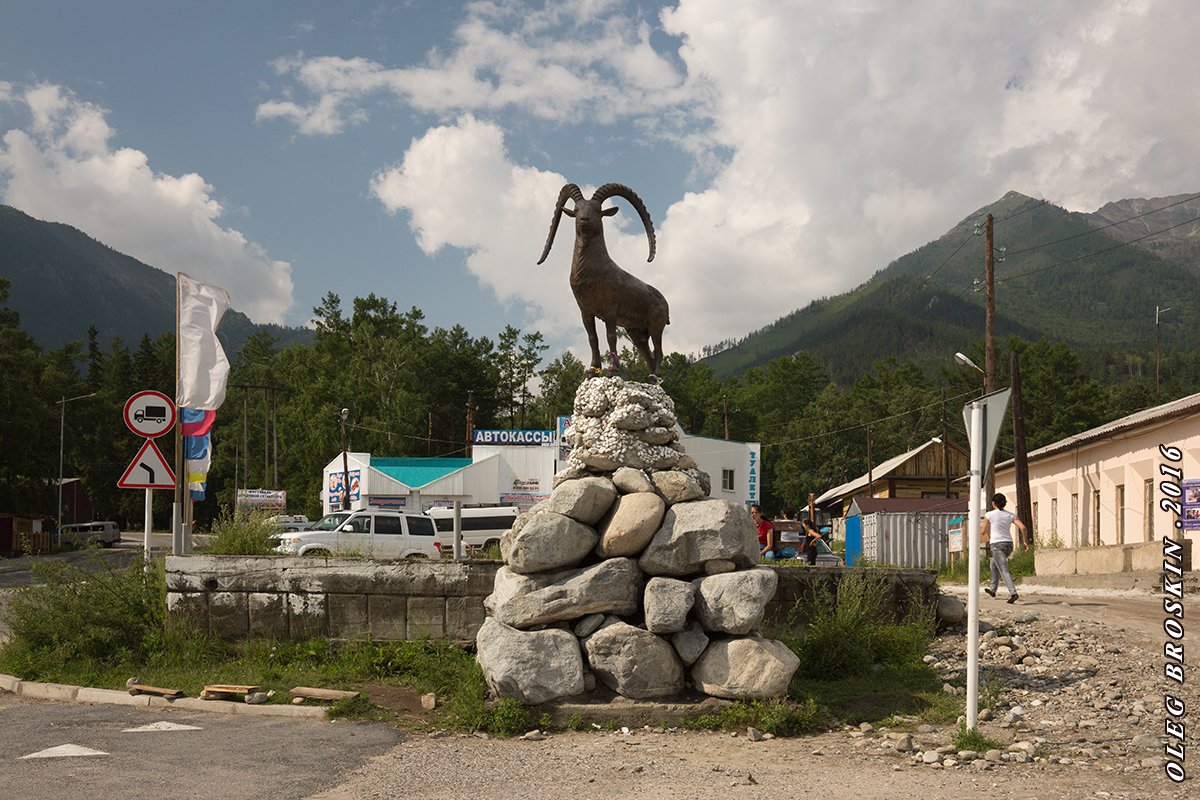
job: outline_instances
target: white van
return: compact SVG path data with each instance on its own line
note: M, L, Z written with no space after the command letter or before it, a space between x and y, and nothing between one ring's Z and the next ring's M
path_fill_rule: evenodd
M60 531L62 544L81 544L98 543L105 547L111 547L119 541L121 537L120 529L114 521L93 521L93 522L62 525Z
M473 548L488 548L494 545L499 545L500 539L511 527L521 510L515 506L488 506L486 507L465 507L461 509L461 524L464 547ZM435 507L430 509L428 513L433 520L437 530L438 542L443 551L452 551L454 535L454 508Z
M290 555L331 556L335 555L354 556L384 560L411 557L439 558L435 528L432 519L422 515L376 509L366 509L350 513L342 522L331 529L317 530L312 529L277 534L277 551Z

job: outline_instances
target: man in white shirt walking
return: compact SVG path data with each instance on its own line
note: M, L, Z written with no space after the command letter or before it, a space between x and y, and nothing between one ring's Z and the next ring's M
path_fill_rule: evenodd
M1012 526L1016 526L1019 532L1019 543L1023 551L1029 548L1026 543L1027 531L1023 523L1012 512L1005 510L1006 498L1004 494L998 493L992 497L992 509L984 515L980 534L989 539L991 554L991 587L983 590L991 596L995 597L1001 576L1010 594L1008 603L1015 603L1019 597L1012 580L1008 565L1008 557L1012 554L1014 546Z

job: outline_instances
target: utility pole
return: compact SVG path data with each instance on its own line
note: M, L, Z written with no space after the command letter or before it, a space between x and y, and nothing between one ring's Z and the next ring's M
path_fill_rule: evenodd
M996 391L996 352L995 329L995 279L994 226L992 213L988 213L985 220L985 356L984 389L986 394ZM986 466L986 497L990 499L994 492L994 456Z
M1023 401L1021 392L1019 354L1014 350L1011 354L1011 379L1014 443L1017 516L1025 524L1030 540L1029 545L1033 545L1034 537L1025 434L1023 414Z
M941 386L941 439L943 451L943 463L945 494L946 499L950 499L951 495L950 459L949 454L947 421L945 403L945 386Z
M433 416L431 409L428 413L427 442L427 456L432 456L432 440Z
M466 409L465 442L465 452L468 457L472 457L472 445L471 441L473 437L473 392L469 392L467 400Z
M342 510L346 511L350 511L350 480L348 466L348 457L346 440L345 427L349 412L348 408L342 408L339 416L340 422L340 434L343 459L343 477Z
M728 410L727 399L723 394L722 399L723 425L724 429L724 439L728 441L730 437L729 428L729 414Z
M872 486L873 488L873 470L872 443L871 428L869 424L867 427L867 449L868 471L868 477L867 498L873 497Z
M1156 305L1155 325L1156 329L1155 364L1155 401L1157 405L1160 401L1160 315L1172 309L1168 308L1161 308Z

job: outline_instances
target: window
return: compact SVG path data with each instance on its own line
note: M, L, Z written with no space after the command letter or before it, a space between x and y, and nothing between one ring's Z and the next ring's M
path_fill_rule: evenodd
M730 469L722 469L722 489L725 491L734 491L734 470Z
M401 519L397 516L384 515L380 515L375 517L375 533L381 535L402 535L402 530Z
M1154 482L1152 478L1144 480L1144 541L1149 542L1154 540L1154 512L1155 508L1154 501Z
M435 536L435 528L433 520L425 517L409 516L407 518L409 534L416 536ZM451 519L451 530L453 522Z
M1115 487L1115 501L1117 544L1125 544L1125 486L1122 484Z
M353 518L346 521L344 531L351 533L371 533L371 516L366 515Z
M464 513L461 517L462 532L496 530L505 531L511 527L515 517L511 515L493 516L467 516ZM449 517L440 517L433 521L438 531L445 532L452 532L454 525L453 516ZM413 527L410 523L410 532Z
M1093 517L1092 522L1092 543L1097 546L1101 545L1100 516L1101 503L1100 502L1100 490L1094 490L1093 493L1092 513Z
M1071 494L1071 527L1072 547L1080 547L1081 538L1086 545L1086 537L1080 537L1080 519L1079 496L1076 492Z

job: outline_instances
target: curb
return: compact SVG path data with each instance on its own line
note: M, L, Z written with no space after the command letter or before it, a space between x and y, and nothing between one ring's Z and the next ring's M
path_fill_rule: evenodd
M325 717L326 707L263 704L249 704L215 700L209 701L192 698L169 699L150 695L132 695L123 691L28 681L13 676L0 673L0 690L34 699L95 704L112 704L157 709L179 708L184 710L223 713L312 719Z

